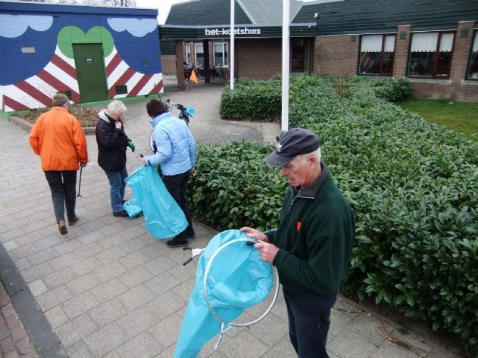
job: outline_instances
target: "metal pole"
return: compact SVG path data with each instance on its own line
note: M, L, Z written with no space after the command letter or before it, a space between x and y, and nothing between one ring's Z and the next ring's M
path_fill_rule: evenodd
M235 49L234 42L234 27L235 21L234 23L235 17L235 0L231 0L230 21L230 45L229 66L229 70L230 92L231 101L234 95L234 60L235 56L234 53Z
M284 132L288 130L289 122L289 56L289 52L290 40L289 36L290 0L283 0L283 11L282 46L282 110L281 131Z

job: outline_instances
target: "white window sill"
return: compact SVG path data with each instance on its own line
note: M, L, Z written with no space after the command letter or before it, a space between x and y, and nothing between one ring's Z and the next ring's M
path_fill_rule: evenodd
M445 84L450 84L453 82L449 79L445 79L431 78L424 78L408 77L411 83L427 83L438 84L436 83Z

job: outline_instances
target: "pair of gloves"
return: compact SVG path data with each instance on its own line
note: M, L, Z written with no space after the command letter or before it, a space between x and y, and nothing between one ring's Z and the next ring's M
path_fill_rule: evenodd
M127 144L127 146L131 148L132 152L136 151L135 150L135 145L131 142L133 141L128 141Z

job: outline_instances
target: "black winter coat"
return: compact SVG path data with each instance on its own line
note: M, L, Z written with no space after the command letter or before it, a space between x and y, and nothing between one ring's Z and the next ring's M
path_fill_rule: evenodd
M114 171L122 169L126 163L126 154L127 144L130 140L127 136L124 130L124 126L120 129L116 129L115 122L112 118L107 115L105 109L99 112L98 122L96 128L96 138L98 146L98 163L101 168L105 170ZM121 118L119 121L122 123Z

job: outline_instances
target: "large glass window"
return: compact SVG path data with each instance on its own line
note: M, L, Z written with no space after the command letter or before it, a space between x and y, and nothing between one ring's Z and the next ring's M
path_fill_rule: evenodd
M204 48L202 43L196 43L195 46L195 61L197 65L203 66L204 64Z
M186 63L191 64L192 62L191 51L191 47L190 43L186 43L185 46L185 62L188 62Z
M360 62L359 71L360 74L375 75L393 75L393 65L395 46L395 35L363 35L361 38Z
M454 39L454 33L443 33L435 32L433 33L416 33L412 35L409 65L408 70L408 76L418 76L438 78L448 78L450 71Z
M467 77L467 79L476 80L478 80L478 31L475 32L474 40L472 46L470 60L468 68Z
M228 65L228 44L226 43L214 43L213 50L214 48L214 66L223 66L227 67Z

